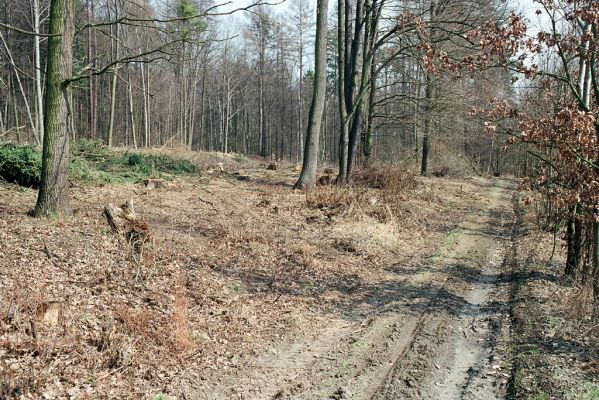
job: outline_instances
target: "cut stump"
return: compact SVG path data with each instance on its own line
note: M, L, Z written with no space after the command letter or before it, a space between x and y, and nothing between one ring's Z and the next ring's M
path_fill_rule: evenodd
M137 247L144 243L148 238L150 234L150 228L146 221L139 217L135 211L132 199L125 201L127 202L119 207L114 206L111 202L104 207L104 215L113 232L124 235L125 238L132 244Z
M336 184L336 178L331 175L325 175L323 176L322 176L318 179L317 184L319 186L326 186Z
M144 181L144 183L145 187L149 190L160 188L167 188L170 186L162 179L148 179Z

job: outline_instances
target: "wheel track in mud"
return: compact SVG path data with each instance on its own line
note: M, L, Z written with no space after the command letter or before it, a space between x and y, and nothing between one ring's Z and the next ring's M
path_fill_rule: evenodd
M393 376L404 366L403 364L411 351L415 351L418 342L427 331L437 333L444 322L443 318L435 316L434 311L437 305L442 299L442 295L449 283L454 281L446 278L443 283L436 291L433 297L417 318L414 327L410 332L406 341L398 344L403 348L392 365L379 382L366 397L359 397L370 400L381 400L398 398L393 393L398 381L406 383L402 378ZM482 368L480 364L480 359L476 360L476 354L472 363L465 372L465 379L463 385L448 389L449 392L454 391L453 395L446 394L442 397L436 398L453 399L461 399L466 398L473 383ZM480 352L479 357L486 350L494 350L497 344L497 331L503 328L490 323L489 329L488 342ZM501 257L501 271L506 268L513 251L511 248L505 248ZM517 216L513 214L509 238L509 247L513 246L514 227L517 222ZM474 218L491 213L498 204L471 215ZM484 302L480 304L468 305L474 308L483 308L489 294L496 289L489 289L487 295L483 297ZM494 287L497 283L496 281L484 282L484 280L477 280L477 284L485 284ZM435 396L428 397L425 393L424 397L420 395L412 396L415 398L435 398ZM477 279L487 271L482 268ZM439 341L446 345L452 340ZM496 312L506 313L506 309ZM434 364L436 368L441 369L438 365ZM489 223L496 222L490 219ZM492 260L486 260L489 264Z

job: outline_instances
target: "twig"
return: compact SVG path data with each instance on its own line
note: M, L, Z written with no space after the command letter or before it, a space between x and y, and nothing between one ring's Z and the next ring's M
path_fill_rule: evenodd
M97 376L96 382L104 379L118 372L125 372L129 367L122 366L118 368L108 372L98 377Z
M285 293L280 293L282 294L279 294L275 300L271 302L271 304L275 304L284 294Z
M66 275L70 277L70 270L61 266L58 262L53 259L55 258L59 258L53 254L49 248L45 240L42 242L44 243L44 247L43 251L47 256L51 263L57 268L68 274Z
M198 195L198 199L203 202L210 205L216 210L216 209L215 205L211 202L204 199L199 196Z

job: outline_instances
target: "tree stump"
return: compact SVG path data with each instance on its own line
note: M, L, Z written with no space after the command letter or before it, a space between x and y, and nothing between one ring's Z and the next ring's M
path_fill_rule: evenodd
M267 166L267 170L277 170L277 164L276 162L272 162Z
M326 186L330 185L334 183L334 178L330 175L324 175L319 178L317 184L319 186Z
M145 187L149 190L160 188L167 188L170 186L162 179L148 179L144 181L144 183Z
M239 170L232 173L234 174L232 174L237 180L244 181L249 181L251 180L251 176L247 174L245 170L241 169Z
M132 199L125 201L127 202L119 207L114 206L111 202L105 206L103 213L112 229L112 231L118 234L122 234L127 240L127 241L133 245L134 249L140 252L143 245L150 235L150 227L144 220L137 215L134 208Z

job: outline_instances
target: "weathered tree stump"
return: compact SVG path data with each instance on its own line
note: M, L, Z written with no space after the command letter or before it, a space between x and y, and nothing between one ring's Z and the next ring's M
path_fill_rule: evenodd
M168 188L169 186L165 180L161 179L146 179L144 182L145 187L149 190L160 188Z
M335 178L331 175L324 175L319 178L317 184L319 186L324 186L331 185L336 183L336 178Z
M106 217L108 223L111 227L114 233L121 234L133 245L136 250L141 251L141 247L145 241L150 237L150 228L146 221L139 217L135 211L132 199L128 199L126 203L118 207L115 206L111 203L105 206L103 215Z
M251 180L251 176L247 174L245 170L241 169L239 170L232 173L234 174L232 174L237 180L244 181L249 181Z

